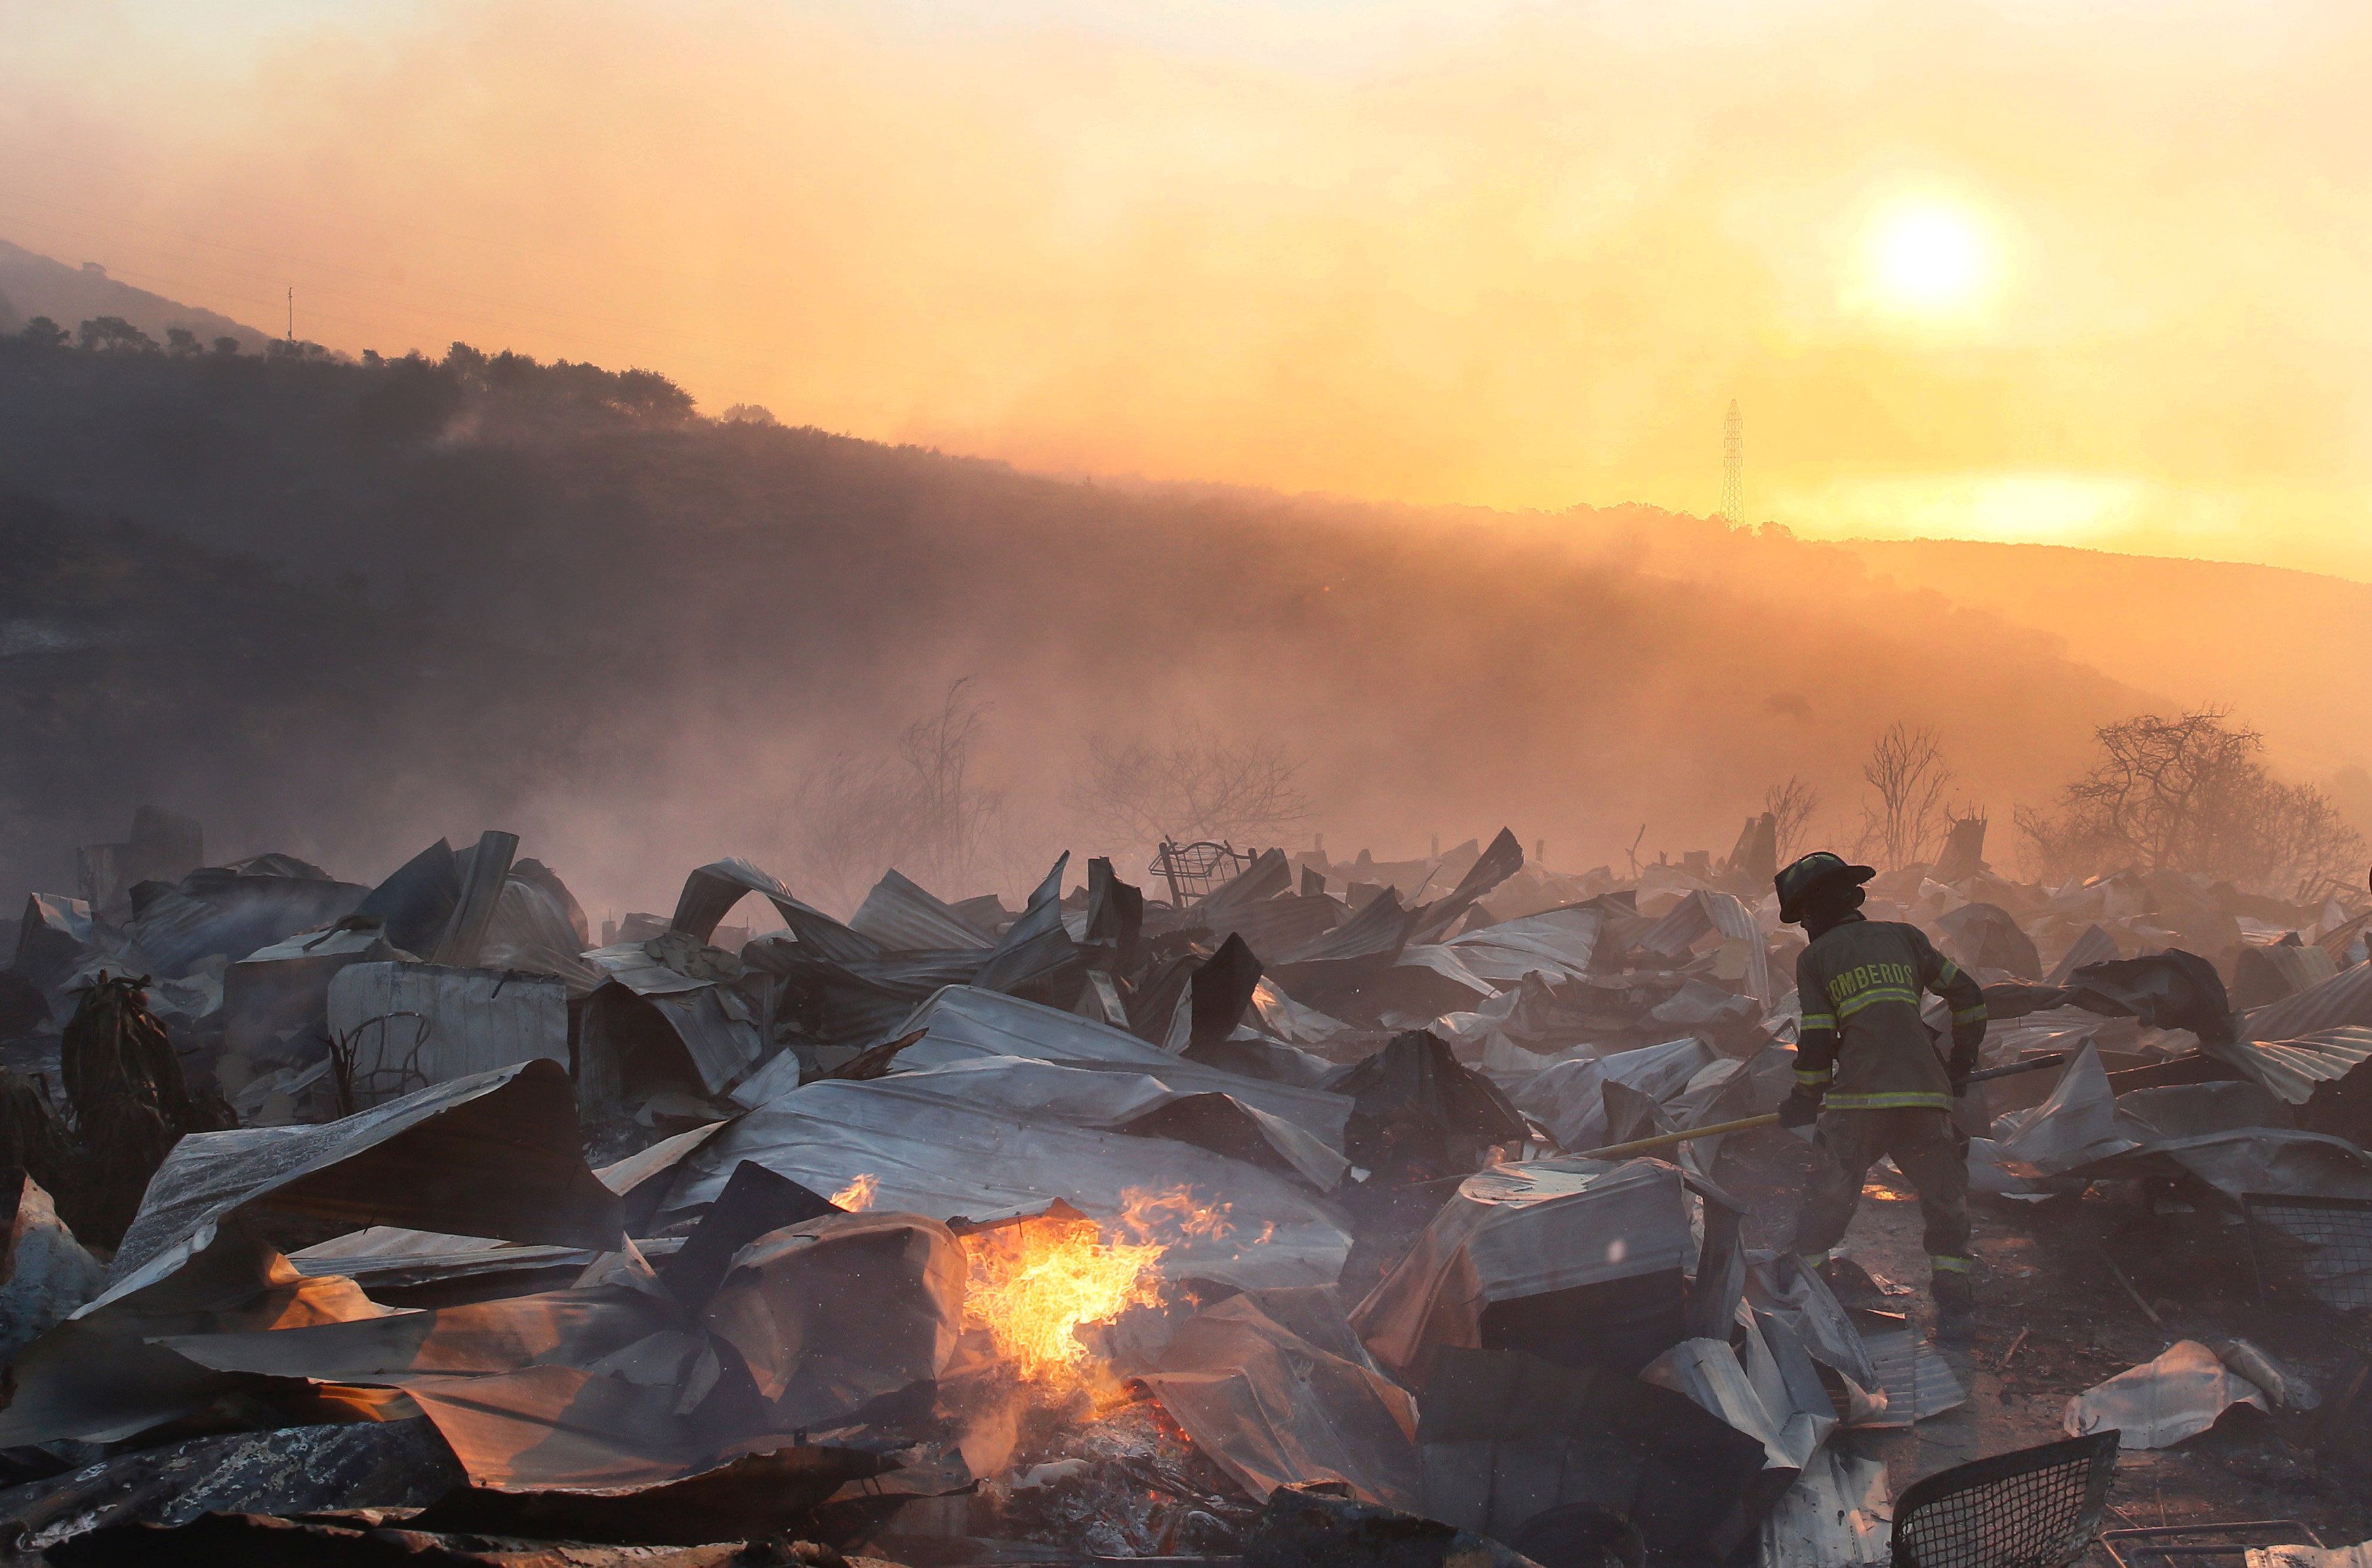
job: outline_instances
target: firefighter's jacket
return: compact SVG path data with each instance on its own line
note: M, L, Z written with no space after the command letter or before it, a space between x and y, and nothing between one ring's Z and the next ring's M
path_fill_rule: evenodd
M1827 1109L1950 1109L1952 1096L1946 1068L1920 1013L1922 991L1934 992L1950 1006L1955 1051L1973 1055L1985 1032L1987 1012L1982 990L1913 925L1872 921L1855 913L1816 937L1797 959L1797 986L1803 1014L1797 1049L1796 1082L1808 1093L1824 1096Z

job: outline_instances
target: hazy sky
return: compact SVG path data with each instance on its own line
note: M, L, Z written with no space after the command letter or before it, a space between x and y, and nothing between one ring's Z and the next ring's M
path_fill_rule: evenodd
M1747 414L1748 514L1817 533L2033 539L2372 574L2372 6L2205 0L1645 0L1548 6L1397 0L1083 0L628 5L0 0L0 236L273 329L293 284L298 333L344 350L480 345L667 370L714 411L747 399L792 422L1076 470L1522 506L1642 499L1703 513L1718 505L1722 412L1734 396Z

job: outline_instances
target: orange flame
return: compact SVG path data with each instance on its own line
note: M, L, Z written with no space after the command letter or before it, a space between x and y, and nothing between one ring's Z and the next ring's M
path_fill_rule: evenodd
M845 1186L831 1195L830 1201L840 1209L854 1213L871 1208L879 1184L878 1177L871 1173L860 1173Z
M970 1234L964 1240L970 1259L967 1318L987 1330L997 1350L1028 1382L1083 1381L1089 1354L1076 1332L1083 1325L1110 1322L1129 1307L1159 1305L1160 1258L1178 1238L1225 1234L1224 1210L1198 1205L1183 1188L1158 1193L1134 1189L1123 1193L1123 1212L1110 1222L1047 1217Z

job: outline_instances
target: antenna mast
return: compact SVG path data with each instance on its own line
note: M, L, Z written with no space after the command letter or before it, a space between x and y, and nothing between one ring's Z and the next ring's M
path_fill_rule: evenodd
M1724 424L1724 469L1720 517L1733 527L1744 525L1743 483L1744 447L1742 415L1738 402L1734 398L1729 403Z

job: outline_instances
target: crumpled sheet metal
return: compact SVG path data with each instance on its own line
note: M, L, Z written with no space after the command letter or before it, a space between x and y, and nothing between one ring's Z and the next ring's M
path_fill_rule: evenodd
M1801 1472L1838 1423L1832 1406L1815 1379L1807 1390L1787 1378L1758 1326L1741 1325L1744 1355L1727 1341L1703 1338L1688 1339L1666 1351L1639 1374L1643 1381L1678 1392L1763 1445L1767 1469Z
M1502 989L1518 984L1528 974L1541 973L1557 981L1587 974L1605 921L1603 911L1588 908L1570 908L1514 919L1450 938L1441 946L1454 954L1467 971Z
M1811 1358L1832 1368L1867 1395L1874 1396L1878 1411L1884 1411L1887 1396L1866 1339L1821 1276L1804 1267L1794 1254L1782 1252L1749 1270L1745 1286L1747 1297L1758 1313L1784 1323Z
M514 865L500 890L475 963L479 968L552 976L566 981L571 996L581 998L604 978L602 971L582 957L590 945L577 925L583 915L556 877L531 859Z
M950 1360L962 1316L966 1258L947 1227L919 1215L879 1213L831 1214L762 1234L736 1251L722 1282L701 1301L682 1302L628 1250L606 1260L566 1290L312 1327L159 1337L153 1343L212 1372L400 1389L435 1423L475 1485L511 1490L645 1486L680 1479L800 1429L831 1427L872 1401L936 1380ZM712 1399L729 1356L757 1400Z
M2208 1429L2233 1405L2244 1402L2263 1410L2268 1403L2262 1390L2224 1365L2210 1347L2197 1341L2179 1341L2155 1359L2122 1372L2069 1400L2062 1422L2069 1436L2080 1436L2112 1428L2121 1433L2120 1446L2126 1449L2167 1448Z
M5 1264L0 1264L0 1366L9 1363L29 1343L72 1314L99 1292L105 1272L59 1217L50 1195L29 1176L24 1176L6 1242Z
M1523 868L1525 858L1521 844L1510 829L1503 828L1446 896L1411 911L1403 938L1405 944L1436 943L1457 925L1482 899Z
M209 1244L152 1283L121 1288L85 1307L32 1342L12 1368L14 1396L0 1415L0 1447L70 1439L105 1443L126 1439L196 1410L238 1384L237 1377L207 1369L153 1342L169 1336L299 1327L384 1316L389 1310L370 1301L347 1278L302 1276L280 1255L249 1235L234 1217L219 1228Z
M2241 1016L2239 1035L2251 1041L2296 1040L2351 1026L2372 1026L2372 964L2357 964L2307 990Z
M645 1487L538 1489L456 1488L407 1523L423 1531L518 1537L558 1543L571 1540L629 1543L624 1549L611 1548L622 1565L651 1562L662 1568L692 1568L673 1554L635 1552L635 1546L692 1545L721 1540L734 1543L717 1559L696 1559L702 1568L750 1563L751 1556L738 1543L799 1533L812 1527L811 1510L848 1487L910 1495L937 1495L957 1471L968 1486L970 1473L941 1463L932 1478L898 1469L898 1458L850 1448L770 1441L765 1446L677 1479ZM563 1547L558 1550L564 1568L599 1568L608 1559L599 1548Z
M165 1336L156 1342L201 1365L220 1371L338 1383L400 1385L415 1377L502 1373L544 1364L587 1365L670 1327L675 1316L667 1300L628 1288L610 1285L560 1290L334 1323L212 1334Z
M571 1086L560 1064L541 1059L419 1090L376 1109L322 1125L238 1129L183 1137L151 1182L111 1267L108 1293L94 1307L162 1279L207 1245L226 1220L251 1203L328 1218L566 1246L615 1247L623 1237L619 1199L585 1167Z
M1296 1002L1272 980L1264 978L1255 985L1251 1006L1267 1036L1293 1045L1321 1044L1357 1031L1355 1027Z
M901 1074L904 1082L922 1080L951 1098L1018 1116L1049 1117L1082 1128L1173 1139L1302 1179L1320 1193L1334 1191L1350 1167L1346 1156L1317 1138L1229 1095L1207 1091L1180 1092L1162 1076L1125 1071L1104 1071L1022 1058L986 1057L957 1062L922 1074Z
M1577 1152L1605 1145L1610 1140L1605 1088L1610 1082L1630 1087L1660 1106L1679 1100L1700 1074L1723 1060L1694 1036L1597 1058L1581 1055L1553 1061L1513 1092L1516 1106L1539 1121L1562 1148ZM1674 1131L1687 1124L1676 1121Z
M1567 1158L1492 1166L1464 1181L1410 1250L1350 1315L1361 1339L1380 1363L1405 1377L1418 1374L1434 1346L1482 1347L1481 1322L1484 1308L1501 1302L1684 1267L1693 1240L1681 1176L1675 1167L1645 1158L1614 1164Z
M969 1102L938 1074L909 1074L865 1082L815 1082L730 1123L681 1163L660 1210L661 1218L681 1216L716 1201L735 1167L749 1159L822 1194L841 1191L860 1176L875 1177L877 1207L981 1223L1039 1214L1060 1200L1098 1219L1119 1216L1134 1195L1184 1190L1200 1204L1224 1207L1226 1224L1217 1234L1183 1237L1173 1243L1163 1266L1171 1278L1203 1277L1246 1288L1331 1283L1348 1254L1350 1237L1342 1216L1283 1177L1186 1144L1078 1128L1055 1119Z
M125 926L126 935L161 976L182 978L209 958L236 962L266 947L353 913L369 890L358 885L305 877L240 874L227 868L203 868L188 874L177 888L148 904L140 918Z
M1715 971L1725 979L1741 981L1746 993L1768 1007L1777 1001L1777 988L1770 971L1764 935L1751 910L1734 895L1715 889L1694 889L1632 942L1634 947L1676 965L1695 952L1717 946L1707 939L1718 935L1722 956Z
M940 900L892 867L877 882L847 925L891 952L978 948L984 952L994 945L993 937L968 923Z
M971 982L980 988L1000 993L1045 989L1080 962L1081 954L1066 928L1061 901L1061 883L1070 857L1066 851L1056 861L1030 898L1022 915L1005 931Z
M368 1226L287 1254L290 1264L307 1276L344 1276L369 1293L489 1275L544 1276L560 1270L582 1271L600 1255L595 1249L522 1244L390 1226Z
M1818 1452L1764 1520L1761 1530L1761 1568L1853 1568L1887 1563L1891 1560L1892 1504L1886 1463L1881 1459L1852 1457L1826 1446Z
M2343 1080L2372 1060L2372 1028L2350 1024L2296 1039L2249 1039L2223 1047L2206 1047L2206 1053L2227 1063L2292 1106L2304 1106L2321 1085Z
M93 952L96 943L92 910L85 900L62 895L30 893L19 921L17 941L10 967L44 990L52 989L75 972Z
M1139 1377L1203 1452L1259 1500L1282 1485L1342 1481L1361 1500L1415 1513L1422 1509L1414 1404L1406 1392L1369 1367L1330 1354L1280 1324L1240 1295L1205 1309L1183 1325L1162 1353L1159 1366Z
M2087 1040L2062 1069L2051 1095L2038 1106L2006 1115L1996 1124L1995 1143L1998 1156L2041 1176L2060 1174L2139 1146L2136 1139L2118 1124L2115 1098L2095 1046Z
M2094 1047L2087 1042L2065 1067L2051 1096L2039 1106L2005 1115L1995 1125L2000 1140L1973 1147L1971 1167L1987 1191L2043 1191L2036 1179L2113 1177L2180 1169L2237 1202L2248 1192L2333 1197L2372 1197L2372 1157L2342 1137L2295 1130L2287 1108L2254 1082L2230 1081L2169 1086L2113 1095Z
M781 881L745 859L730 858L698 867L689 873L670 921L670 927L708 943L727 912L753 892L770 902L799 942L814 947L820 955L840 962L882 958L881 945L851 930L846 924L795 899Z
M1885 1410L1863 1425L1901 1427L1966 1403L1967 1394L1943 1353L1910 1322L1882 1327L1869 1320L1893 1316L1867 1311L1862 1331L1868 1361L1885 1395Z
M1353 1101L1343 1095L1226 1072L1171 1053L1126 1032L1072 1013L970 986L948 986L913 1011L898 1032L925 1031L924 1038L899 1053L898 1067L908 1073L984 1057L1016 1057L1084 1067L1115 1066L1157 1077L1177 1092L1221 1092L1291 1123L1332 1147L1341 1148Z
M874 1400L938 1377L948 1366L962 1324L968 1263L962 1248L946 1225L916 1214L877 1211L829 1215L768 1233L740 1249L701 1317L703 1327L738 1351L768 1409L765 1423L775 1432L826 1427Z
M1505 1539L1517 1538L1527 1523L1547 1509L1581 1503L1607 1508L1639 1529L1651 1562L1711 1562L1730 1558L1787 1483L1786 1472L1767 1469L1763 1446L1682 1395L1611 1371L1562 1366L1517 1352L1465 1350L1444 1348L1421 1408L1419 1435L1426 1516Z

